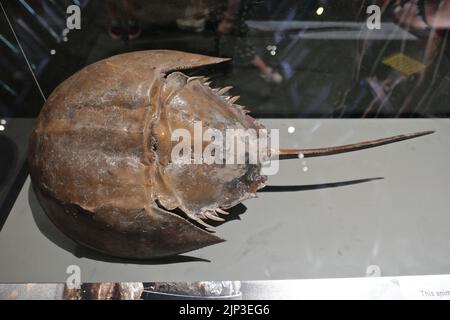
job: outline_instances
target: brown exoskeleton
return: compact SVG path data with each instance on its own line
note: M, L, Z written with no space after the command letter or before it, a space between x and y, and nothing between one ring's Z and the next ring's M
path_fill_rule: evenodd
M228 129L264 129L260 123L248 115L245 109L235 104L237 98L226 96L227 89L212 89L204 77L189 78L179 71L195 67L220 63L225 59L174 51L157 50L127 53L109 58L87 66L66 80L53 91L41 112L30 140L29 165L34 189L40 202L50 219L69 237L86 246L113 256L142 259L160 257L186 252L223 241L209 229L208 220L221 220L227 209L255 195L257 190L265 185L266 177L261 172L261 164L178 164L171 161L171 152L174 143L170 137L174 129L181 128L191 132L193 121L201 121L204 128L214 128L222 132ZM432 132L423 132L338 147L300 150L295 149L273 150L271 156L289 157L301 154L306 157L334 154L367 148L425 135Z

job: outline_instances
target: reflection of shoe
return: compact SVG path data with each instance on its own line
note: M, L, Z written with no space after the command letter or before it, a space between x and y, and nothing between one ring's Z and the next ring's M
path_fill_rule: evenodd
M129 20L128 23L128 36L129 40L132 40L138 38L141 34L141 29L137 21L135 20Z
M270 83L273 83L278 84L282 83L283 79L282 75L279 72L275 71L271 68L269 68L268 72L264 73L261 74L261 77L266 81Z
M109 35L114 39L119 39L122 37L123 33L120 23L113 21L110 25L108 31Z
M179 29L185 30L189 31L200 32L204 31L205 27L205 18L197 18L199 19L191 18L185 18L183 19L177 19L176 22Z

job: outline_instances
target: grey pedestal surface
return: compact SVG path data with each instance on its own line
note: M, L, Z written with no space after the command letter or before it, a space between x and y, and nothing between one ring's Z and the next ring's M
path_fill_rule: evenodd
M23 167L27 157L27 149L29 136L36 119L24 118L15 118L13 119L3 119L2 130L0 132L0 156L3 162L0 168L0 199L0 230L16 198L25 179L26 172Z
M128 261L107 257L82 248L60 233L47 218L37 202L27 180L0 234L0 283L39 282L65 282L68 275L65 270L71 265L80 266L82 282L126 281L256 280L349 277L365 276L368 268L389 276L450 273L450 140L450 119L375 119L371 120L351 119L269 119L261 121L271 128L280 128L280 147L315 147L348 143L398 134L426 130L436 130L435 134L378 148L328 157L281 161L278 174L269 178L268 186L300 186L297 190L273 188L269 191L260 193L259 198L245 201L246 210L235 219L219 226L216 231L228 241L223 243L187 253L177 257L154 261ZM357 184L359 179L376 177L385 178ZM295 133L288 133L288 126L295 127Z

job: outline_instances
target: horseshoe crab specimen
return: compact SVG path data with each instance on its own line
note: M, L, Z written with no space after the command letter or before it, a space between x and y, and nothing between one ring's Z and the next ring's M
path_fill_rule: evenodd
M181 165L171 162L171 132L178 127L192 132L192 121L201 120L204 128L214 128L221 131L232 128L261 129L262 125L247 114L244 108L235 104L237 98L225 96L228 88L212 89L204 77L189 77L178 71L222 62L226 59L174 51L158 50L127 53L111 57L88 66L68 78L53 91L42 110L30 139L29 164L34 190L43 208L54 224L68 236L83 245L112 256L143 259L174 255L224 241L212 232L207 220L223 220L221 216L228 213L224 210L254 196L256 191L264 186L267 177L261 174L261 163L236 165L206 164ZM425 135L432 132L422 132L338 147L301 150L294 149L276 150L282 158L302 154L306 157L334 154L372 147Z

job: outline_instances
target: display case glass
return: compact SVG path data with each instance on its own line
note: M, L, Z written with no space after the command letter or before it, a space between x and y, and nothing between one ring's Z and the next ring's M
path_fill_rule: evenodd
M215 296L234 298L274 298L272 291L289 298L320 297L319 290L304 290L300 288L332 288L328 297L352 297L353 292L366 292L366 297L429 297L426 290L450 291L449 227L450 145L450 1L330 0L111 0L101 1L79 0L0 0L0 262L0 284L52 283L48 289L36 290L36 296L59 297L68 293L52 284L62 284L79 271L80 283L143 283L145 300L172 294ZM230 214L217 213L218 219L208 220L216 234L227 241L167 256L135 260L132 255L117 257L85 247L55 225L32 186L27 158L31 163L41 155L33 151L37 139L30 139L32 132L57 130L51 121L65 118L62 111L42 113L43 107L58 96L60 106L72 100L68 113L83 106L92 88L105 88L99 100L113 108L133 108L139 93L123 98L122 105L115 100L147 71L152 82L149 106L166 99L163 82L178 71L213 88L233 87L221 98L243 106L260 125L275 132L280 150L300 149L288 159L276 159L276 168L258 188L257 197L243 196L236 201L225 202L225 192L216 196ZM343 145L424 131L425 136L356 152L316 156L308 149ZM172 107L168 122L185 112L191 121L208 119L215 112L195 89L183 95L188 107ZM255 177L242 180L211 179L209 188L202 185L201 193L211 197L227 181L230 194L250 188ZM105 60L114 66L107 72L99 67L86 67L112 56L150 51L140 70L131 59ZM63 125L83 136L79 149L85 160L89 156L83 147L91 142L78 117L68 117ZM174 177L170 183L184 192L198 188L199 172ZM185 56L169 56L173 51L227 59L210 63L193 63L187 70ZM88 189L106 190L98 178L87 187L80 182L77 192L88 197ZM117 130L125 131L145 120L139 113L126 125L117 121ZM179 218L181 205L170 208L164 201L153 204ZM61 190L70 188L61 172L52 169ZM111 125L102 115L87 114L86 121ZM92 163L78 163L77 176L92 171ZM95 139L123 146L121 141L106 134ZM64 154L59 155L35 170L42 172ZM85 70L85 80L69 80L79 70ZM12 287L2 286L0 296L8 297ZM148 62L160 73L151 74L144 66ZM307 286L309 279L333 279ZM112 196L98 206L120 201ZM175 238L184 236L178 227L171 235ZM35 127L39 114L47 120ZM61 83L65 88L50 98ZM122 167L113 164L111 176ZM355 291L340 291L346 284ZM222 177L236 173L224 169ZM363 277L389 277L366 281ZM68 139L67 152L75 148ZM69 196L56 202L71 202ZM124 184L117 176L113 183ZM126 153L127 162L135 155ZM110 119L119 119L117 111Z

